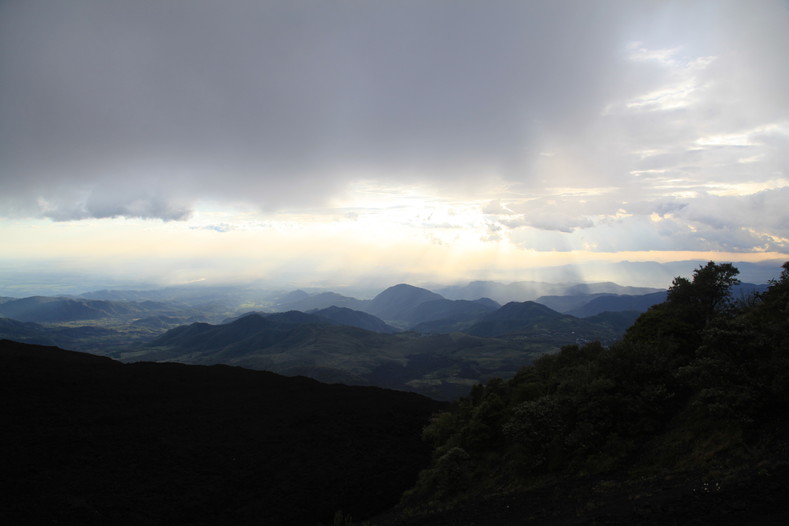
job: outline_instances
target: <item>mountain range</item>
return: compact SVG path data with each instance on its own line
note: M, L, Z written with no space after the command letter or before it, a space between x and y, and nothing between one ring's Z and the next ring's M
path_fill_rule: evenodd
M171 329L149 343L113 354L122 360L171 361L206 365L222 363L292 375L305 375L324 381L363 385L374 385L414 391L439 399L450 399L460 395L472 385L491 377L509 377L521 366L544 354L556 351L563 345L595 341L609 342L618 338L635 318L637 313L606 314L594 319L582 319L555 311L535 302L511 302L501 307L491 299L467 300L448 300L428 290L403 284L387 289L365 305L366 309L387 317L391 323L411 330L398 332L389 324L371 314L338 307L303 312L291 311L280 313L251 312L218 325L196 323ZM292 301L304 301L310 297L300 293L287 295Z
M270 311L280 311L295 310L306 311L336 306L371 312L366 307L384 288L373 291L366 289L362 292L366 295L355 297L342 292L347 289L307 291L300 289L288 291L262 289L255 286L213 286L202 284L194 284L175 287L147 290L101 290L68 297L95 300L140 302L145 301L162 302L200 308L221 306L228 310L239 310L244 305ZM516 301L533 301L542 296L560 296L604 293L609 294L638 295L665 290L661 288L623 286L609 282L584 283L565 281L551 283L535 281L523 281L508 283L489 281L474 281L463 285L441 286L422 288L447 299L476 300L480 298L489 298L500 304Z
M337 307L346 308L359 311L365 311L370 300L361 300L351 297L346 296L333 292L323 292L312 295L300 290L289 293L276 301L273 306L273 310L282 311L295 310L307 312L307 311L320 310L332 307Z
M623 286L610 282L588 283L550 283L531 281L512 282L507 284L489 281L474 281L465 285L453 286L437 289L440 294L449 299L473 299L483 297L489 297L500 303L535 300L542 296L570 296L582 294L613 294L640 295L658 291L658 288Z
M556 308L533 301L513 301L502 306L490 298L449 299L427 289L404 284L389 287L368 301L326 292L312 294L299 290L278 296L276 305L320 308L274 312L255 310L220 318L228 310L213 303L192 304L150 300L135 294L137 301L58 297L4 298L0 300L0 322L0 337L36 344L55 345L102 354L126 361L171 361L207 365L224 363L289 375L305 375L324 381L360 385L375 385L417 392L443 400L461 396L473 384L494 377L507 377L542 354L556 352L563 345L592 341L613 342L631 325L639 313L665 298L665 291L636 295L615 294L609 291L642 291L607 283L584 285L556 285L554 289L577 293L565 296L543 296L537 299ZM334 301L343 305L357 305L361 310L335 305L323 306ZM483 282L468 284L476 293ZM102 293L96 295L123 298L121 294ZM202 303L208 297L196 295Z

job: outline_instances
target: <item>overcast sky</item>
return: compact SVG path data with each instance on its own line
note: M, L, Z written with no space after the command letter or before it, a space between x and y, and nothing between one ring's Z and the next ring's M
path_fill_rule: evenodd
M517 278L533 267L590 261L707 259L748 260L789 258L789 4L786 0L468 1L1 0L0 5L0 236L4 265L53 264L183 282L201 279L310 276L306 281L352 280L354 275L391 272L423 278Z

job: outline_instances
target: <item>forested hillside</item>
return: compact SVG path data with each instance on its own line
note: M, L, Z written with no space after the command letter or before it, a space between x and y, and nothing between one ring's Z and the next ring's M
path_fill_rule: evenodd
M785 489L774 481L786 477L789 460L789 282L789 262L767 291L746 300L733 300L729 293L739 271L731 265L710 263L695 270L692 279L675 278L665 300L642 315L619 342L607 348L596 343L566 346L557 354L543 356L507 381L497 379L475 386L470 395L435 417L423 435L434 447L433 463L404 501L410 520L398 524L463 524L451 521L431 522L434 511L458 508L467 521L482 501L498 507L539 497L546 500L528 505L536 524L557 524L596 517L607 524L643 523L662 524L677 518L677 510L699 505L701 524L728 523L713 518L723 513L737 524L759 524L761 518L786 517ZM586 488L583 502L559 504L550 488ZM475 524L523 524L527 518L517 518L500 511L495 521ZM655 505L647 522L637 516L639 505ZM628 501L636 495L644 497L640 504ZM520 493L520 498L509 501L503 496ZM731 498L738 499L734 509L727 508ZM611 509L617 498L626 504Z

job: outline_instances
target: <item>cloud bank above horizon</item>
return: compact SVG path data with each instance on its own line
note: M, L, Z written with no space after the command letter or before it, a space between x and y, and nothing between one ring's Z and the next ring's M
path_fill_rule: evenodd
M278 231L277 250L330 237L339 252L376 245L379 259L391 251L422 253L435 244L478 251L473 265L481 266L492 252L567 253L677 252L789 254L789 62L789 4L785 1L514 1L270 2L193 0L189 2L12 0L0 4L0 216L14 257L26 257L23 222L36 225L36 233L68 222L70 231L86 232L97 221L141 225L128 233L130 242L167 239L172 228L202 244L208 235L267 239ZM414 237L423 245L403 249Z

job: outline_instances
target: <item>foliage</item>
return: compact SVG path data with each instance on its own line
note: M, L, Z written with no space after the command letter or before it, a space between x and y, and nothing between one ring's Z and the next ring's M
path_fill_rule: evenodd
M678 351L691 352L700 342L701 333L709 322L718 316L724 315L733 308L730 293L731 287L739 283L735 276L740 272L729 263L719 264L710 262L695 270L692 281L682 277L676 277L667 292L667 301L652 307L638 319L625 335L624 341L657 341L674 345Z
M339 509L335 514L333 520L333 526L350 526L353 522L351 515L346 515Z
M708 263L695 271L692 279L675 278L665 301L642 315L622 340L606 348L598 343L564 346L559 353L542 357L507 381L496 379L477 385L448 411L435 416L422 435L434 446L434 464L422 474L412 495L421 495L423 499L443 501L497 488L534 485L547 477L561 477L608 472L619 469L673 469L690 461L679 440L699 440L706 435L725 436L716 451L724 454L748 441L746 449L773 436L764 430L777 429L789 405L789 263L784 264L782 276L751 301L735 304L729 297L738 272L731 264ZM671 458L657 454L657 450L678 452Z

